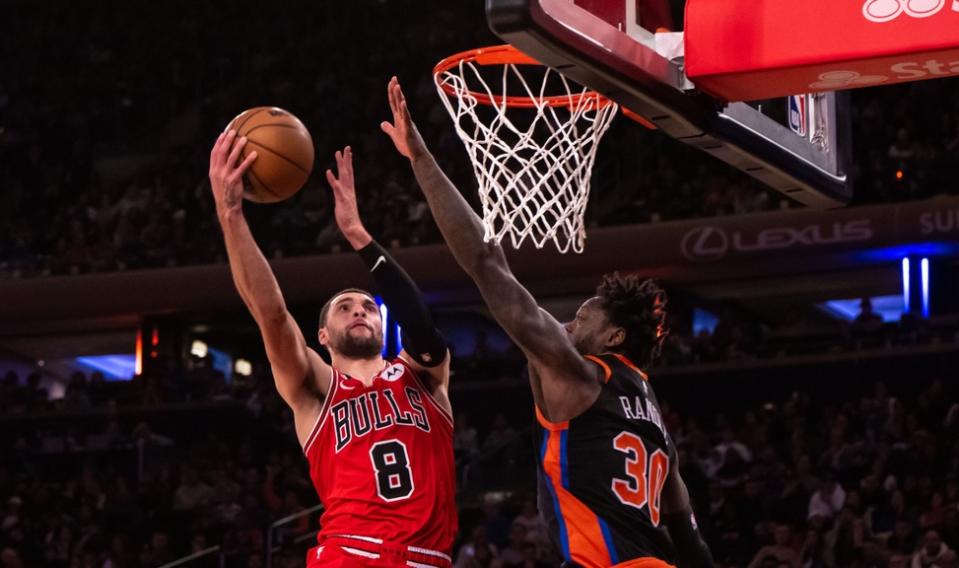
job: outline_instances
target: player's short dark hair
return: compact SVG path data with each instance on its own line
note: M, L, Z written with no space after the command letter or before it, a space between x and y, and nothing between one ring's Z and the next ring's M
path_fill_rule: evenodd
M601 284L597 287L596 294L601 300L601 305L611 324L625 329L625 340L619 349L637 365L643 367L650 365L659 354L668 331L665 307L667 303L667 294L651 279L642 280L636 275L621 276L617 271L603 276Z
M346 293L360 293L373 298L373 296L369 291L358 288L347 288L337 292L332 295L323 306L320 312L318 324L318 329L325 326L327 316L333 300L339 296Z

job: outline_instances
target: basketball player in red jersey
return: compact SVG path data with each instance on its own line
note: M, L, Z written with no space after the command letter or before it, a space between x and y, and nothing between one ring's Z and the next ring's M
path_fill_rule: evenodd
M713 560L695 525L685 484L680 476L677 453L663 422L656 397L640 367L648 365L660 348L665 332L665 294L651 281L608 274L595 295L579 308L575 321L564 326L539 307L530 293L512 275L501 246L484 242L482 222L435 162L411 120L400 86L394 76L388 88L394 122L381 125L401 154L408 158L440 230L457 261L477 285L491 313L526 355L538 423L538 465L540 508L567 566L654 568L712 568Z
M261 330L277 389L294 414L296 433L308 462L312 481L324 506L317 546L308 553L307 566L405 566L448 567L457 524L451 410L448 394L450 356L414 283L386 251L373 240L360 221L354 188L351 148L336 153L337 173L325 172L334 192L336 221L341 231L371 271L375 285L404 331L404 351L392 361L382 359L383 335L379 309L370 293L354 287L335 294L321 310L318 334L320 344L329 351L332 365L328 365L307 343L286 305L273 273L254 240L242 212L242 176L256 158L255 151L240 163L240 155L246 141L231 131L220 135L211 153L210 180L235 285Z

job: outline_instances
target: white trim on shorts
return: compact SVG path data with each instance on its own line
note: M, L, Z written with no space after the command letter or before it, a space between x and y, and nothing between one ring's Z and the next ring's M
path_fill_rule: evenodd
M408 551L420 554L442 558L452 563L452 560L450 556L444 553L438 551L412 546L408 546Z
M452 558L448 555L442 552L430 549L413 546L407 546L407 552L440 558L452 564ZM358 535L340 534L334 534L327 538L350 539L378 545L382 545L384 541L378 538ZM355 554L354 551L363 552L362 556L369 554L375 554L379 558L379 554L366 551L361 551L340 544L336 544L341 548ZM435 566L419 563L409 560L408 565L413 566L431 568L436 568Z
M382 544L383 540L378 538L362 536L354 535L333 535L340 538L346 538L358 540L378 544Z
M381 555L379 553L375 553L342 545L338 546L344 551L357 556L373 559L379 559Z

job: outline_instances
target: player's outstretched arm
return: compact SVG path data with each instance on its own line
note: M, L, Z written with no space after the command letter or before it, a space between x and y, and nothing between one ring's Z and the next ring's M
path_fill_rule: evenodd
M663 519L672 540L677 553L677 568L713 568L714 564L712 556L707 544L703 540L698 530L693 512L690 505L688 491L679 471L679 457L674 455L671 460L670 473L665 483L661 497Z
M543 371L543 400L536 401L558 417L550 416L552 420L564 420L582 410L582 400L595 396L598 389L593 369L585 362L572 345L563 326L538 306L531 294L522 286L511 272L501 246L484 241L482 224L473 210L440 168L427 148L410 116L401 88L394 76L387 89L394 121L381 123L381 127L391 138L399 152L410 160L417 180L426 197L434 218L456 261L476 283L492 315L523 351L534 368Z
M400 154L410 160L416 178L426 198L438 227L457 262L472 276L492 257L502 255L499 247L485 242L483 238L483 228L479 219L459 192L446 176L430 153L411 118L403 93L395 76L388 84L388 97L394 123L383 121L380 128L390 137Z
M403 330L404 340L404 358L430 382L430 390L439 403L451 412L451 407L448 396L449 372L449 360L446 342L435 326L431 315L416 284L390 254L373 239L363 224L358 210L352 162L352 149L348 146L335 154L337 173L327 169L326 176L334 195L334 214L339 229L370 270L378 291Z
M238 163L246 138L236 138L236 131L221 133L211 153L209 175L218 218L223 232L232 275L236 288L261 330L278 391L296 415L296 427L302 443L308 435L320 406L320 399L329 390L330 367L307 345L297 324L289 313L277 282L268 263L254 240L242 211L242 176L256 158L256 152L251 152L242 163Z

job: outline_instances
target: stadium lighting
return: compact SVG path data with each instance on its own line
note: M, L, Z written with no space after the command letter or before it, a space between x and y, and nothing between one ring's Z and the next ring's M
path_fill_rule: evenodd
M191 345L190 354L199 358L203 358L207 356L208 352L208 347L206 343L200 340L194 340Z
M374 299L379 306L381 321L382 336L384 339L384 344L381 352L383 357L386 357L387 353L387 348L385 338L387 337L388 321L388 308L379 296Z
M852 298L848 299L836 299L817 304L818 308L833 317L852 322L860 315L862 298ZM902 298L898 295L890 295L888 296L874 296L870 298L874 313L878 314L884 322L892 322L899 321L904 312Z
M910 273L910 261L908 257L904 257L902 260L902 279L903 301L904 310L907 314L911 311L910 298L910 281L909 277Z
M241 376L250 376L252 373L252 366L251 362L247 360L242 358L238 358L234 364L234 373Z
M106 354L108 355L85 356L76 357L75 362L77 365L90 370L101 372L107 380L130 380L136 372L136 358L135 354Z

